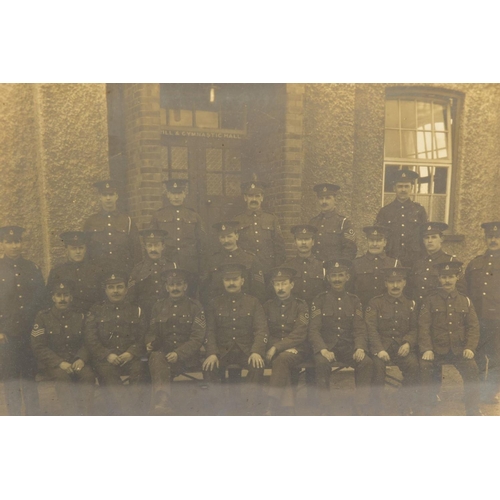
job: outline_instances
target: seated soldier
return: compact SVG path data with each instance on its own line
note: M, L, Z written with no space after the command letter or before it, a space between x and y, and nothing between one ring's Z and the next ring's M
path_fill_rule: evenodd
M337 361L355 367L356 394L354 408L354 413L362 414L368 411L369 393L372 376L372 360L366 354L368 348L367 343L366 326L363 319L362 306L358 297L345 291L345 286L350 277L349 273L351 261L344 259L325 262L326 277L330 286L329 290L318 295L312 302L309 331L309 340L312 346L316 371L316 383L320 393L321 413L330 415L330 385L331 363Z
M252 413L256 412L260 394L260 387L263 379L265 350L268 339L268 327L263 308L256 298L243 292L245 266L241 264L226 264L221 266L222 279L225 293L213 299L207 310L207 320L206 357L202 367L205 379L211 382L220 381L225 377L226 366L237 365L243 369L248 370L247 381L247 412Z
M456 290L456 286L461 270L462 263L458 261L453 261L437 264L438 276L440 287L426 296L423 301L418 320L418 342L421 354L420 365L423 396L423 414L431 414L430 406L435 398L432 383L432 376L435 366L446 364L453 364L460 373L464 384L464 399L466 415L471 416L482 416L479 406L479 379L478 368L474 358L479 339L479 322L473 306L469 298Z
M63 415L91 415L92 411L95 380L94 372L88 363L89 357L88 351L84 344L83 334L84 314L74 310L72 305L73 299L74 282L54 279L50 284L50 291L53 303L53 308L38 312L31 335L31 341L32 349L42 371L48 378L55 381L56 391Z
M143 391L140 385L145 382L146 375L145 364L140 358L145 355L144 338L147 326L141 308L126 301L128 276L126 272L112 270L104 274L104 282L106 298L104 302L92 306L86 318L85 331L85 341L91 354L92 364L97 374L100 385L104 386L111 413L120 414L139 414L144 407ZM130 388L125 387L120 378L124 375L129 375Z
M150 352L149 363L153 389L153 402L154 406L153 415L172 415L173 411L170 398L170 385L171 377L186 371L190 368L199 370L200 362L200 349L205 338L206 328L205 316L202 305L196 300L190 298L186 295L189 281L189 272L178 269L166 270L162 275L169 296L154 305L149 329L146 335L146 351Z
M291 292L294 287L293 277L296 272L293 268L279 267L271 270L271 280L275 293L275 297L264 304L264 309L268 322L269 336L268 350L266 354L266 361L271 364L272 368L268 394L269 400L267 414L272 415L280 414L289 415L293 414L294 400L291 384L291 372L304 361L306 348L305 344L309 321L308 307L306 301L294 297Z
M400 402L400 409L403 414L411 414L416 404L416 395L419 379L419 365L417 356L415 352L417 341L417 323L415 307L415 302L406 298L403 294L406 283L408 268L403 268L385 269L385 279L386 293L373 298L369 302L365 312L365 320L367 327L370 351L373 355L374 373L372 395L375 403L378 407L378 414L384 415L384 390L386 370L386 364L392 362L400 369L404 377L402 389L404 393Z

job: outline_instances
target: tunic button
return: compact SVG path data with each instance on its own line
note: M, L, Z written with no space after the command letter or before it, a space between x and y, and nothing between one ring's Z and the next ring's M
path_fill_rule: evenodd
M109 236L113 235L111 234L113 233L108 233Z
M69 337L71 336L67 336L67 339L71 338Z

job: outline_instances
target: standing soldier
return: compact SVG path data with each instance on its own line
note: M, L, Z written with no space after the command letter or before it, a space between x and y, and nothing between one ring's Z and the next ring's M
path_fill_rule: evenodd
M292 292L294 285L293 279L296 272L293 268L279 267L271 270L271 280L275 293L275 297L264 304L264 311L268 320L269 332L269 339L266 360L272 367L272 372L269 384L269 402L267 414L272 415L280 414L289 415L293 414L294 400L291 382L291 373L305 358L307 333L309 322L308 305L304 300L293 297Z
M338 185L326 183L314 185L314 191L316 192L321 212L310 220L310 224L314 226L318 229L313 249L313 253L317 258L323 262L341 258L351 260L355 258L357 251L354 229L351 222L348 218L338 214L335 209L336 201L335 195L340 188Z
M92 410L95 380L95 375L89 364L89 353L84 344L83 334L84 314L72 308L74 283L70 281L54 279L50 284L50 291L53 304L52 308L39 312L35 320L35 324L31 333L31 343L33 351L43 371L50 379L55 381L56 392L64 415L92 415Z
M210 381L219 381L225 377L226 366L235 364L248 371L247 380L247 410L251 413L256 412L260 394L264 370L264 359L268 338L268 326L263 308L256 298L243 292L242 288L244 284L246 268L241 264L226 264L221 267L221 277L225 290L224 294L214 298L207 309L207 323L206 358L202 366L205 378Z
M396 197L394 201L381 208L377 216L375 224L384 226L390 229L386 251L389 256L399 260L404 267L411 267L416 259L420 258L421 252L421 245L419 231L420 225L427 221L427 215L424 207L410 199L413 182L420 177L416 172L408 170L398 170L393 180Z
M145 382L145 368L141 357L145 355L145 349L144 338L147 327L141 308L126 301L128 276L126 272L111 270L104 274L104 282L106 299L103 303L95 304L90 310L86 318L85 333L85 340L90 352L93 366L98 376L99 382L106 390L107 400L111 406L112 411L121 414L137 414L138 409L143 409L141 384ZM121 375L129 375L130 388L123 387Z
M94 183L100 195L101 210L87 219L83 229L89 236L89 259L104 271L110 265L125 269L129 272L142 258L142 252L138 229L130 217L117 210L118 195L116 181L107 180Z
M87 250L88 236L82 231L69 231L61 234L60 236L66 248L66 252L67 262L59 265L51 269L47 282L50 289L52 282L61 280L74 282L74 288L72 291L72 309L86 314L93 304L104 299L102 288L99 283L99 277L100 271L98 267L90 262L87 255Z
M265 275L267 276L271 268L279 265L283 263L286 257L285 244L281 231L278 219L276 215L262 211L262 204L264 196L265 183L257 181L252 181L241 184L241 189L244 195L244 199L247 205L247 211L234 218L239 224L238 230L240 247L258 256L262 263Z
M417 319L414 301L407 298L402 294L406 284L407 268L390 268L385 270L385 279L386 293L370 300L365 312L365 321L367 325L369 344L374 367L373 388L372 396L375 403L379 405L379 414L384 414L385 401L383 397L387 363L392 362L400 369L403 375L403 387L404 393L400 404L400 408L403 414L411 414L416 404L416 393L419 381L419 364L416 352L417 342Z
M23 242L22 235L24 228L16 226L5 226L0 229L0 240L3 245L4 257L0 259L0 363L7 408L10 415L21 415L21 408L23 398L26 415L36 415L39 411L39 402L38 393L35 381L36 369L36 362L30 346L30 335L36 314L45 304L45 285L41 271L35 263L22 257Z
M149 353L149 366L153 388L154 415L169 415L173 414L170 398L170 383L172 375L177 375L191 368L199 369L200 363L200 349L205 338L206 328L206 321L202 305L197 301L186 296L188 284L188 273L180 269L172 269L164 272L163 276L169 296L155 304L149 330L146 336L146 346Z
M461 269L462 263L457 261L436 264L440 288L426 296L422 304L418 320L418 342L421 354L420 365L423 390L423 413L430 413L429 406L433 401L435 396L432 384L432 373L436 365L453 364L460 373L464 384L464 399L466 415L473 416L483 415L479 410L478 369L474 358L479 339L479 324L475 310L469 298L456 290L456 285Z
M312 346L316 371L316 383L320 392L322 413L330 414L330 385L331 363L339 361L355 368L356 396L355 413L366 413L369 400L369 393L372 376L372 360L366 354L368 350L366 328L363 318L362 305L358 297L345 291L345 286L349 279L350 261L342 259L325 262L326 276L331 289L318 295L312 302L310 319L309 340Z
M485 222L480 226L484 229L487 247L487 251L482 255L476 257L468 265L465 274L469 298L471 298L480 320L481 334L476 359L480 371L481 379L484 383L482 398L485 403L498 403L497 395L500 390L500 222ZM487 367L487 379L486 376L486 365Z
M159 229L148 229L140 232L146 253L146 257L139 263L134 268L131 273L128 285L128 299L141 307L147 324L149 324L153 307L158 300L163 299L165 290L164 285L161 279L161 275L164 271L177 268L176 264L165 257L165 239L167 235L166 231Z
M176 263L181 268L187 270L190 274L190 281L187 295L194 296L198 287L200 274L204 272L205 268L207 245L207 236L200 215L192 209L183 205L187 194L187 187L188 181L184 179L171 179L164 182L166 189L166 196L169 204L154 213L151 224L152 228L165 230L168 234L165 242L168 253L168 258Z
M290 268L294 269L296 273L293 278L294 287L293 291L293 295L305 301L309 306L314 298L326 289L324 274L323 262L319 260L312 254L312 250L314 243L314 239L317 232L317 228L308 224L302 224L291 227L291 231L294 236L294 240L297 250L297 255L285 262L284 266Z
M247 251L239 248L238 243L239 236L238 232L239 222L233 221L216 223L212 226L218 233L219 241L222 248L211 256L208 262L208 271L206 280L202 285L202 300L206 305L215 296L223 294L225 290L222 278L221 266L225 264L241 264L245 266L243 291L248 293L258 298L262 303L266 297L263 267L258 257Z
M384 283L385 270L401 266L399 261L386 255L385 251L389 230L381 226L367 226L362 229L366 235L368 244L368 251L362 256L357 258L353 261L352 272L352 279L348 286L360 299L364 309L368 304L369 300L375 296L383 294L386 288Z

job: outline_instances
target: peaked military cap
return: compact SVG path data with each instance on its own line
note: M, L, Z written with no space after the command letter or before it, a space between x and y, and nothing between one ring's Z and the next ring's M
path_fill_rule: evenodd
M219 232L219 233L224 234L235 232L237 232L239 228L239 223L236 221L227 221L223 222L219 222L212 225L212 228Z
M185 191L187 187L188 183L188 179L169 179L171 180L164 181L167 191L174 193L180 193Z
M393 183L404 182L410 182L410 183L419 178L419 176L416 172L409 170L399 170L393 174L392 181Z
M66 246L68 245L77 246L84 245L88 243L88 236L85 232L81 231L68 231L60 234L61 239Z
M189 272L183 269L176 268L174 269L169 269L165 271L161 275L163 279L169 283L182 282L187 282L190 274Z
M454 261L438 263L433 266L437 269L439 275L454 275L460 273L462 270L463 263L459 261L454 260Z
M387 238L390 232L390 229L384 226L375 225L373 226L367 226L362 229L365 233L367 238L380 238L382 237Z
M330 272L340 272L349 271L351 267L351 261L347 259L335 259L327 261L323 265L323 266L327 273Z
M75 285L74 281L70 280L52 280L48 285L49 292L52 294L65 292L68 293L68 292L72 294L74 290Z
M261 181L247 181L249 182L245 182L241 183L241 190L243 194L262 194L267 187L267 184Z
M291 227L291 232L296 238L300 236L306 237L307 238L314 237L318 230L316 227L308 224L299 224L301 225L296 225Z
M297 272L295 269L287 267L276 267L270 270L271 276L271 280L282 280L291 279L295 276Z
M220 266L220 270L223 276L226 277L237 277L242 275L246 270L247 269L245 265L241 264L233 263L227 263L229 264L224 264Z
M118 186L117 182L113 180L102 180L104 181L99 181L94 183L93 186L97 188L100 193L103 194L113 193L117 192Z
M328 183L322 183L314 186L313 189L316 193L318 197L322 195L333 194L335 194L339 189L340 191L340 186L334 184Z
M140 233L144 241L164 241L168 234L168 232L164 230L160 229L147 229L145 230L141 230Z
M420 229L421 235L423 236L431 234L440 234L445 231L449 227L448 224L441 222L427 222L423 224L421 224Z
M484 230L486 235L491 234L500 234L500 222L496 221L497 222L486 222L482 224L481 225L481 226Z
M122 282L128 283L129 277L127 272L123 270L111 270L103 272L103 276L102 280L104 284L113 284L117 283Z
M22 237L22 233L26 230L19 226L4 226L0 228L0 236L1 240L14 241L19 241Z
M387 281L403 279L407 279L408 274L410 270L409 268L403 267L395 267L393 268L388 268L384 269L384 279Z

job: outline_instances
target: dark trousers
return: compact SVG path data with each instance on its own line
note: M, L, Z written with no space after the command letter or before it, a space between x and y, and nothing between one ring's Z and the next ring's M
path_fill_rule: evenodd
M89 365L85 365L82 370L69 374L59 367L48 369L44 371L50 379L54 381L57 395L63 415L92 415L95 380L95 374Z
M483 319L481 322L480 339L475 358L479 369L480 378L484 386L483 390L486 397L494 397L500 390L500 320L489 320ZM486 366L488 367L486 375Z
M10 415L22 415L22 403L24 399L25 414L30 416L39 414L40 410L37 385L35 381L35 377L37 369L37 364L30 346L30 339L10 336L8 342L0 345L0 363L2 379L4 383L4 391L7 408Z
M354 368L355 372L356 396L356 402L360 405L366 405L369 401L370 391L373 369L373 363L371 358L367 354L361 362L354 361L353 356L355 350L351 344L339 343L331 351L335 353L336 360L349 366ZM330 378L332 365L320 352L314 355L316 375L316 384L319 391L320 400L320 404L327 405L330 403Z
M454 355L451 351L447 354L434 354L435 358L434 361L419 360L420 364L422 389L422 402L424 406L430 406L434 400L435 396L432 385L432 377L435 366L439 366L445 364L453 364L460 374L462 378L464 386L464 400L466 411L471 411L479 409L479 393L478 389L479 377L479 371L475 359L466 359L461 355Z
M145 405L146 394L145 393L146 371L145 363L139 359L135 357L123 366L117 366L105 361L95 362L94 367L98 377L99 384L103 386L105 392L108 409L108 413L116 415L138 415L143 414L148 405ZM125 386L120 378L125 375L129 375L129 387Z
M285 351L280 353L271 361L272 373L270 378L268 396L276 401L282 406L294 406L294 393L292 385L292 371L303 362L305 358L305 354L301 352L295 354Z

